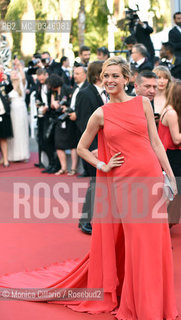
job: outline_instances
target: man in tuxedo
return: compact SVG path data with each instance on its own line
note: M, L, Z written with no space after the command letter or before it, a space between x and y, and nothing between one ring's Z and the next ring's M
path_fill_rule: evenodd
M37 77L36 88L36 95L35 95L37 110L37 114L38 134L38 146L39 162L34 164L37 167L43 168L44 167L42 163L41 162L41 153L43 149L44 139L44 132L46 125L45 125L47 121L46 122L49 106L48 108L49 101L48 96L48 92L46 82L48 75L47 71L43 68L39 68L36 72Z
M76 101L75 108L76 124L78 128L80 135L80 137L86 128L87 124L90 117L95 110L106 102L106 96L104 92L104 88L102 86L102 82L100 79L100 74L102 70L103 61L95 61L89 64L88 69L87 75L89 84L85 89L80 90L77 96ZM90 175L90 184L88 188L83 206L82 212L82 216L79 222L79 227L84 233L91 234L92 228L90 223L93 215L94 201L95 187L95 183L96 169L84 160L83 163L84 169L89 177ZM95 153L97 152L97 137L95 137L89 149L91 151Z
M172 76L176 79L180 79L181 81L181 57L175 56L174 52L174 48L172 44L168 42L163 42L160 51L160 59L161 57L160 65L164 65L167 66L170 71Z
M134 45L133 44L131 56L133 61L131 64L135 66L137 68L138 72L140 72L144 70L151 70L153 69L153 65L152 64L148 59L147 50L145 46L142 44L138 43Z
M64 56L60 59L61 70L62 74L63 81L64 79L64 84L69 85L67 86L71 86L71 79L69 70L69 66L70 66L68 57Z
M175 26L170 30L168 35L169 41L173 47L174 48L174 52L176 57L180 57L181 59L181 12L177 12L175 13L174 13L173 17L175 24Z
M77 61L74 65L74 71L73 69L74 76L74 80L75 82L72 93L70 107L71 109L75 110L75 104L77 95L80 89L86 88L88 84L87 77L87 69L81 63L77 63ZM76 116L75 112L71 112L69 116L72 121L75 121L76 117Z
M47 71L50 76L52 73L59 74L57 75L62 76L61 66L60 63L55 62L55 60L50 56L49 52L43 52L41 55L41 61L43 65Z
M46 139L46 132L49 126L51 117L54 117L53 112L50 107L51 94L48 88L46 83L49 76L49 75L45 68L39 68L36 73L37 74L36 95L37 114L38 122L38 143L39 159L39 163L35 164L36 167L40 167L40 168L44 167L42 163L41 162L41 155L43 150L46 153L48 157L49 163L48 167L43 170L42 173L54 173L60 168L59 163L56 158L56 156L53 138L49 139Z

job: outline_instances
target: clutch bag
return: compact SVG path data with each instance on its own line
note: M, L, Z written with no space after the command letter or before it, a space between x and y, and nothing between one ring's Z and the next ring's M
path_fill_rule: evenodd
M169 179L168 176L165 171L163 171L164 181L164 185L163 187L165 195L168 199L170 201L172 201L174 198L174 191Z

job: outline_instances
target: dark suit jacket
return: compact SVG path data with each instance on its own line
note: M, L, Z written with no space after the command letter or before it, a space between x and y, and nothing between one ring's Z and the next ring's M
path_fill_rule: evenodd
M170 71L171 71L172 76L177 79L180 79L181 81L181 57L176 57L175 62L173 66Z
M65 84L69 86L71 86L71 80L70 75L68 76L69 75L65 72L66 71L62 69L62 66L61 68L61 75L63 79Z
M137 69L138 69L138 72L140 72L144 70L152 70L153 69L153 65L152 64L146 57L145 60Z
M174 56L174 60L173 58L174 63L170 63L165 57L165 59L163 58L159 64L159 65L163 65L167 67L170 71L172 76L176 79L180 79L181 81L181 57L178 57Z
M75 110L77 117L76 124L78 128L80 136L81 136L85 129L87 125L87 123L90 117L96 109L104 104L102 99L94 85L89 83L87 87L88 88L82 89L80 90L76 98L76 101ZM84 169L89 176L95 176L96 174L96 169L88 163L84 162ZM97 136L96 136L93 141L89 148L90 151L97 149Z
M150 37L150 35L153 31L153 30L148 24L145 20L144 23L145 25L146 23L146 28L143 28L142 25L138 24L136 27L136 29L135 36L138 43L142 43L147 48L149 56L151 56L150 57L152 61L155 54L154 47L152 41Z
M59 74L57 75L62 76L61 66L60 63L58 63L53 60L51 64L47 67L46 68L47 71L50 76L52 73Z
M85 129L86 129L87 123L90 117L96 109L104 104L102 99L94 85L89 83L87 87L88 88L82 89L80 90L77 96L76 101L75 110L77 117L76 124L79 129L81 136ZM92 143L89 150L93 150L97 148L97 137Z
M168 35L169 39L169 41L172 45L174 48L174 52L177 57L181 57L181 34L177 28L176 26L174 27L170 30Z

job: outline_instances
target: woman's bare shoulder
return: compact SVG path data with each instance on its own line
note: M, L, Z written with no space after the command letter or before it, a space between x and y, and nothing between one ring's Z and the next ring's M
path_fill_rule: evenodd
M92 123L93 121L95 124L99 124L99 126L103 126L104 124L104 113L102 107L100 107L96 109L92 115L90 119Z

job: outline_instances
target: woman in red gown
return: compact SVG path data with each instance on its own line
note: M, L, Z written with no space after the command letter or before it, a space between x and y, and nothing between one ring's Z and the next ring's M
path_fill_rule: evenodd
M152 220L154 211L162 196L162 189L158 189L158 194L149 194L156 180L163 182L161 166L171 178L176 191L174 175L170 166L163 146L158 136L151 105L147 98L141 97L131 97L125 94L124 88L129 80L130 71L127 63L120 57L111 57L104 63L102 74L104 86L110 97L109 103L97 109L91 117L79 143L78 148L78 154L92 165L98 168L97 175L94 219L91 249L88 255L63 276L65 266L54 266L38 271L1 277L0 282L1 287L16 287L78 288L102 288L104 292L104 301L88 301L76 302L71 308L76 311L93 313L106 312L114 312L116 318L120 320L168 320L175 319L177 315L174 292L173 275L173 267L170 236L167 222ZM88 150L91 143L98 132L98 158ZM146 205L141 220L137 214L143 206L146 198ZM167 212L164 202L160 208L162 212ZM135 186L142 186L141 194L137 188L135 194ZM147 197L143 199L142 194L146 190Z
M181 215L181 80L176 80L178 81L173 82L168 99L162 112L161 117L159 122L158 131L159 136L164 146L171 166L175 176L177 179L177 183L178 193L172 202L168 205L168 217L170 228L175 224L179 223Z
M128 66L121 57L114 57L109 59L104 63L102 72L103 84L110 97L109 103L98 109L91 118L78 146L78 154L91 164L97 167L102 173L108 177L112 176L116 182L117 204L119 210L123 202L127 201L120 196L124 192L123 183L128 182L128 188L136 182L145 182L147 188L151 188L153 176L157 182L162 176L162 167L171 178L175 181L173 173L168 161L164 148L158 136L151 105L146 97L131 97L126 95L124 88L129 78L129 70ZM177 313L175 303L173 280L173 270L170 237L167 223L151 221L149 214L144 221L133 220L131 214L132 206L136 212L136 203L130 203L132 199L128 189L127 200L128 204L127 215L122 221L125 249L125 256L124 273L122 269L121 251L123 240L121 240L121 225L117 224L106 224L102 223L94 226L91 254L93 254L96 244L100 247L98 251L102 258L100 262L102 266L102 286L107 294L111 293L113 302L116 295L120 297L120 303L116 315L117 319L133 320L175 319ZM96 133L99 132L98 159L87 150ZM153 211L160 194L158 194L158 198L150 201L149 210ZM166 206L161 209L166 211ZM111 247L110 241L114 242ZM107 232L107 243L105 236ZM111 278L111 271L114 276ZM106 250L104 241L107 246Z

